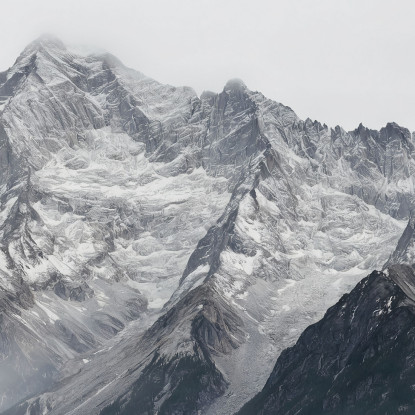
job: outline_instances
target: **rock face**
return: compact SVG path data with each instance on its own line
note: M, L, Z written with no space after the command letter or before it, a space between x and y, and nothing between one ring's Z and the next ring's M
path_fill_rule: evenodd
M385 268L390 265L397 264L405 264L413 266L415 263L415 218L411 217L401 237L398 242L397 246L394 252L393 252L385 265Z
M411 267L403 265L390 267L385 273L375 271L357 285L350 294L343 296L337 304L329 309L322 320L306 329L294 346L284 351L280 356L271 375L262 391L241 409L238 414L350 414L381 414L412 413L415 408L415 392L413 386L415 382L415 301L415 275Z
M249 89L239 80L229 81L220 94L205 92L199 98L191 88L166 86L128 68L111 55L79 56L55 39L41 38L27 47L10 69L0 76L0 409L10 414L74 414L183 413L230 414L261 390L279 353L296 341L303 330L374 268L381 267L391 255L414 209L414 143L409 131L391 123L378 132L362 127L349 133L338 127L331 129L315 121L299 119L291 109Z

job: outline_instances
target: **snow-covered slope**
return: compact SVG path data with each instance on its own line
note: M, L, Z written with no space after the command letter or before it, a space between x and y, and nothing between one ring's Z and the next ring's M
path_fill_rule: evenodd
M125 67L111 55L82 57L70 51L56 39L43 38L28 46L11 69L0 75L0 163L1 173L0 330L1 373L2 409L63 379L57 387L12 410L25 414L28 404L33 413L126 413L134 407L149 412L230 414L262 388L280 351L295 342L302 330L322 316L324 311L371 270L382 266L392 253L413 208L414 143L408 130L391 123L379 132L360 127L351 132L299 119L291 109L272 101L237 80L229 81L221 94L206 92L200 98L189 88L168 87Z
M2 171L1 238L2 250L0 266L2 292L21 298L26 291L29 299L19 313L6 309L2 333L10 332L4 340L4 354L8 369L0 390L4 391L4 402L22 397L16 384L27 384L24 380L31 376L33 363L41 379L55 375L65 361L89 350L95 350L133 319L142 319L147 326L155 317L176 287L191 251L223 209L230 197L226 178L208 176L202 167L186 166L186 156L170 164L151 161L146 156L146 143L139 142L128 124L132 111L123 108L132 100L139 100L141 92L149 101L142 104L154 117L151 122L161 129L173 122L180 128L191 112L191 99L195 95L188 89L165 87L119 65L117 70L126 75L125 84L135 86L129 92L119 85L120 75L113 73L106 62L110 58L85 58L72 56L57 40L41 39L28 47L7 74L2 90L12 93L5 104L1 117L5 153ZM40 383L36 380L23 393L31 392ZM8 372L16 370L16 381L12 382ZM96 86L101 75L106 81L104 86ZM10 337L17 344L10 348ZM206 198L206 189L210 189L210 197ZM37 367L40 363L46 366L44 370ZM146 131L149 141L153 133Z

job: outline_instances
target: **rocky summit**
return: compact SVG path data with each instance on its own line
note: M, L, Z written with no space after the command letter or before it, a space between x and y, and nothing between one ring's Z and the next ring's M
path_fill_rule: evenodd
M221 93L205 92L199 97L191 88L165 85L125 66L111 54L82 56L53 37L43 37L27 46L10 69L0 74L0 412L6 414L55 415L200 414L213 415L271 413L286 414L335 413L378 405L379 411L358 413L392 414L396 408L412 408L413 290L414 285L412 268L415 194L415 136L394 122L377 131L361 126L352 131L298 118L292 109L249 89L241 80L230 80Z

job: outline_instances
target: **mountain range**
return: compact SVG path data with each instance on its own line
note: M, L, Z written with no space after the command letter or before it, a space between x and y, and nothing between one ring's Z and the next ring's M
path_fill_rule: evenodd
M299 117L289 108L249 89L241 80L229 80L221 93L203 92L200 97L190 88L165 85L125 66L112 54L81 55L49 35L28 45L11 68L0 74L0 412L7 415L226 414L393 414L414 409L414 277L415 134L392 122L377 132L360 124L353 132Z

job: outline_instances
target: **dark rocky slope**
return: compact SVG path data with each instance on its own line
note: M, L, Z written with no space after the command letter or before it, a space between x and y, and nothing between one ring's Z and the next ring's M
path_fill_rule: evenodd
M306 329L294 346L284 351L280 356L271 375L262 391L239 411L238 415L270 414L291 415L345 414L350 415L390 415L400 413L414 413L415 406L415 275L411 267L403 265L390 267L386 272L375 271L357 285L350 294L344 295L336 305L329 309L322 320Z

